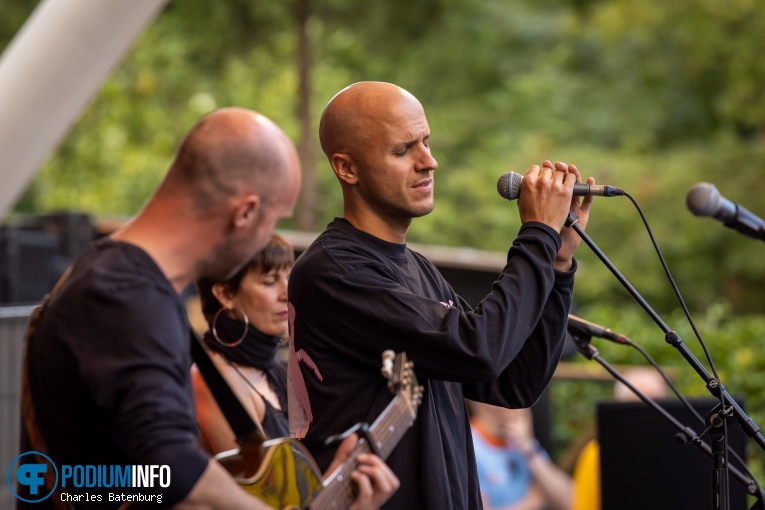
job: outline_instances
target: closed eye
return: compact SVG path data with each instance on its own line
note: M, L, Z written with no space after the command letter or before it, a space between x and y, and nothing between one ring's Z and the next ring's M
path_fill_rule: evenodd
M394 147L392 153L396 156L400 157L404 156L409 153L411 148L416 142L411 142Z
M409 153L412 147L416 146L419 142L419 140L413 140L393 147L392 153L398 157L402 157ZM429 135L427 135L422 141L423 146L430 150L429 143Z

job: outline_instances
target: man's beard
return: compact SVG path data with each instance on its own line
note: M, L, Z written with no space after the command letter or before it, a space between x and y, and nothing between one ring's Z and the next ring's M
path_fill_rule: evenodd
M433 200L428 204L397 203L388 201L381 197L373 197L372 203L376 204L377 210L385 213L388 217L395 218L399 218L403 220L408 220L425 216L431 213L435 207L435 201Z
M230 240L219 245L214 248L210 257L199 265L198 270L198 277L208 278L217 281L226 281L233 277L241 268L245 266L250 259L256 252L240 254L242 240L236 241Z

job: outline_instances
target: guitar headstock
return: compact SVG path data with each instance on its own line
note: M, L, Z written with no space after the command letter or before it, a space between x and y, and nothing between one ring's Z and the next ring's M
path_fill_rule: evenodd
M393 350L385 350L382 355L383 359L381 373L388 381L388 386L391 392L402 396L408 404L412 418L416 418L417 410L422 400L423 387L418 384L413 368L413 362L408 360L404 351L396 355Z

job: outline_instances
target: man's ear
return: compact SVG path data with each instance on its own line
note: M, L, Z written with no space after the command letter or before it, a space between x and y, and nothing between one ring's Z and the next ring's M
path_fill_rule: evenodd
M245 227L249 225L256 220L259 213L262 202L258 195L251 194L240 198L238 200L233 212L233 217L232 219L234 227L238 228Z
M358 168L353 159L350 155L342 153L334 153L331 158L331 165L335 174L341 183L345 183L351 185L355 184L358 180L358 176L357 172Z
M226 285L220 283L216 283L211 286L211 291L215 298L220 302L223 307L229 310L233 308L233 295L229 291Z

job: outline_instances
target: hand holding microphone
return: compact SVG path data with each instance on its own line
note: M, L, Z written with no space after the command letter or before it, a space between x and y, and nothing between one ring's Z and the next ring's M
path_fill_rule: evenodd
M518 206L521 221L525 223L531 221L537 221L548 225L559 232L562 230L572 204L571 187L581 178L576 166L558 162L553 166L550 161L544 161L542 166L532 165L527 171L520 184L520 188L523 192L523 199L519 199Z
M569 271L572 266L573 254L582 239L572 229L564 228L570 210L578 217L580 228L586 228L592 199L589 195L580 203L579 199L574 197L573 189L579 186L594 186L594 180L591 176L586 184L581 184L581 176L576 166L560 162L553 164L547 160L540 166L532 165L523 177L512 172L501 176L497 184L500 195L510 200L519 199L523 189L523 197L519 201L519 213L523 223L534 221L544 223L560 233L562 246L555 259L554 268L560 271Z
M500 195L508 200L515 200L519 198L521 193L521 185L524 177L515 172L506 172L499 177L497 184L497 189ZM620 196L624 195L624 191L616 187L605 185L598 185L576 182L573 188L573 196L603 196L607 197Z

